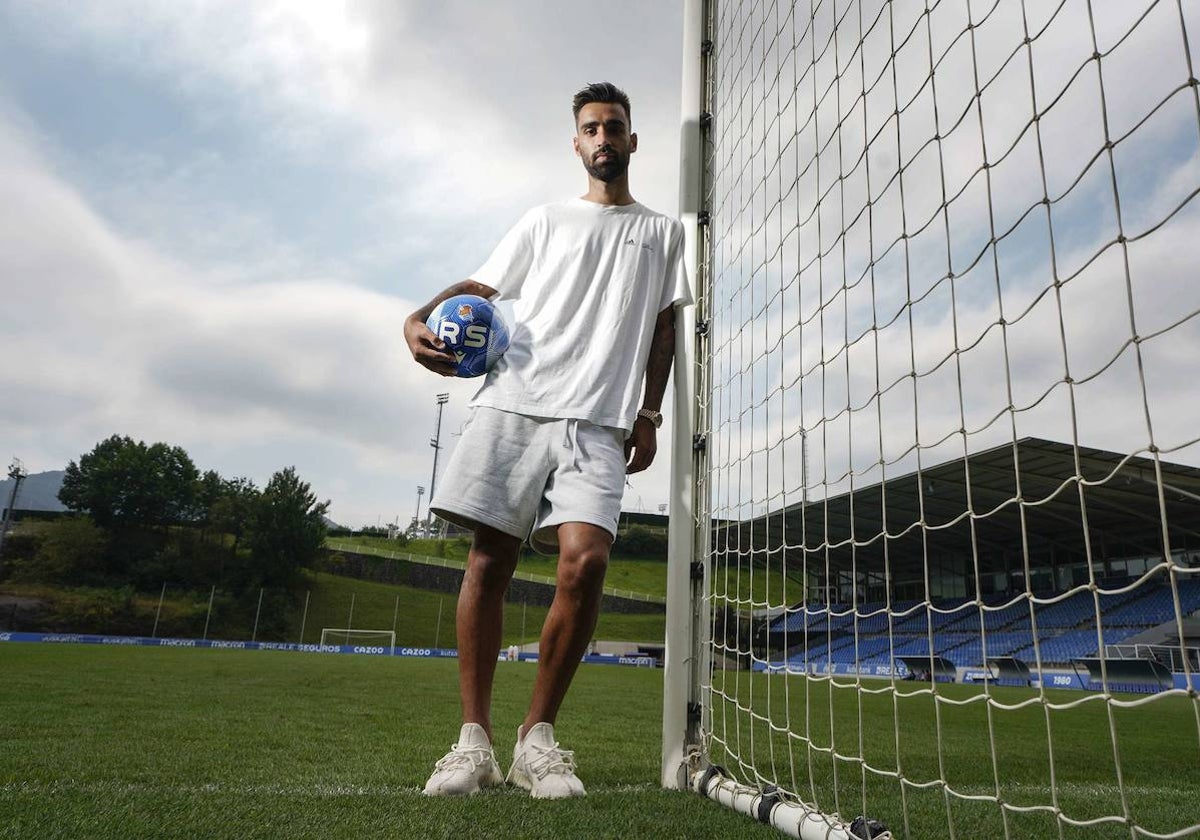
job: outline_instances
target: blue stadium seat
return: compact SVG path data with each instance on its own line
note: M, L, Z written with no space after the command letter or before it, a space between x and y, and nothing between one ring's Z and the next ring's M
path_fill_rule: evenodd
M863 603L854 609L847 605L797 605L771 622L771 632L778 636L786 632L787 647L796 662L822 665L827 662L865 666L888 666L905 656L930 656L929 625L933 623L933 654L947 658L959 666L983 666L988 658L1011 656L1034 662L1033 613L1038 627L1038 646L1044 664L1066 664L1077 658L1098 655L1099 643L1094 627L1098 602L1105 645L1117 644L1144 630L1174 620L1176 590L1184 617L1200 609L1200 576L1179 575L1175 586L1155 584L1117 593L1104 591L1104 587L1127 585L1127 581L1107 580L1096 594L1086 589L1044 604L1022 597L989 595L981 605L973 599L954 599L935 602L911 601L892 603L890 611L884 602Z

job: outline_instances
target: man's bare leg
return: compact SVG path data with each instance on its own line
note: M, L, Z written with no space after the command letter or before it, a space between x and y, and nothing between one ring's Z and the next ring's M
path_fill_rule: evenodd
M558 527L560 550L555 598L545 621L540 640L537 675L531 705L524 723L524 732L539 722L553 723L596 626L612 537L605 529L586 523L566 523Z
M478 723L492 740L490 708L494 675L497 665L502 635L504 597L517 563L521 539L481 524L476 529L457 605L456 619L460 684L463 723Z

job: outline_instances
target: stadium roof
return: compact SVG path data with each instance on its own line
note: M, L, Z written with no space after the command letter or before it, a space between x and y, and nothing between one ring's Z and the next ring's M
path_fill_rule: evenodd
M764 550L775 556L786 548L790 569L799 569L801 546L807 546L809 570L856 570L878 576L885 570L885 555L895 581L923 572L928 557L931 576L941 571L971 577L977 556L981 573L1023 569L1026 545L1032 570L1093 558L1096 563L1126 557L1164 555L1164 533L1169 537L1171 550L1200 549L1200 469L1035 438L1024 439L824 500L794 505L750 521L718 523L714 536L716 551L749 550L761 561ZM1161 470L1161 499L1157 476Z

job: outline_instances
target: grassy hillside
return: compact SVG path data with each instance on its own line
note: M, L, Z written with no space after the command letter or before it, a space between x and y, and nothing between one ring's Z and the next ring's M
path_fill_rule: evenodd
M769 571L760 566L742 570L740 577L736 570L721 564L717 570L713 584L717 591L725 592L731 598L761 602L769 599L773 603L793 603L802 599L802 577L794 572L786 577L777 569ZM615 551L611 556L605 583L606 589L634 592L661 598L666 598L667 580L667 564L665 556L630 555ZM469 539L461 537L445 540L419 539L403 544L380 537L339 537L329 542L356 544L375 551L405 553L465 564L470 544ZM517 572L552 580L556 572L557 557L538 554L528 550L522 553Z
M301 641L317 643L323 628L393 629L394 621L397 645L455 647L456 596L404 586L377 583L307 571L301 584L290 593L266 592L260 614L256 589L237 599L218 591L206 637L239 640L252 638L258 612L258 640ZM14 629L150 636L154 629L160 593L136 593L130 589L65 588L41 584L0 582L0 596L33 599L45 605L41 621L18 617ZM209 593L166 591L157 636L201 637L205 632ZM663 640L665 621L663 614L629 615L602 612L595 637L600 640L651 642ZM517 604L505 606L504 645L537 641L547 608ZM0 613L0 627L11 627L12 613Z
M395 618L398 644L452 646L456 597L442 593L311 573L292 591L268 590L260 605L254 586L236 597L218 585L209 616L209 585L178 586L164 570L168 582L160 615L158 578L148 578L139 589L109 583L86 589L72 578L27 578L0 582L0 594L28 600L18 603L0 600L0 628L70 632L199 637L234 639L298 640L303 626L305 641L318 641L321 628L352 626L363 629L391 629ZM618 553L611 558L606 581L607 592L619 594L640 594L665 599L667 567L664 557ZM406 545L380 538L343 538L370 551L401 551L465 565L470 543L466 537L443 540L415 540ZM596 639L618 641L657 641L663 638L664 616L602 613ZM734 592L742 603L761 602L769 590L772 602L779 603L782 575L758 572L752 577L713 579L718 591ZM506 615L505 643L535 641L544 618L545 608L509 606ZM520 559L518 574L553 581L558 559L526 551ZM28 540L43 540L69 523L23 521L17 535ZM790 581L788 601L797 599L801 587ZM309 615L304 615L305 597L309 599Z
M45 583L0 581L0 600L7 605L0 610L0 628L24 631L63 632L171 637L199 637L203 634L208 608L208 593L168 591L159 612L159 593L139 593L130 588L72 587ZM226 608L231 599L223 595L214 601L215 624L232 633L225 638L248 638L252 628L239 616L232 621Z
M321 627L345 627L350 615L351 596L354 596L353 627L366 629L391 629L396 619L397 645L454 647L454 616L458 604L455 596L407 587L368 582L321 573L309 573L306 586L312 593L304 636L305 641L319 642ZM662 641L665 630L665 617L661 614L637 615L601 613L596 634L596 639L616 641ZM537 641L547 608L510 603L505 606L504 645ZM288 640L298 639L301 615L294 613L289 624ZM442 615L439 634L438 625L439 603Z

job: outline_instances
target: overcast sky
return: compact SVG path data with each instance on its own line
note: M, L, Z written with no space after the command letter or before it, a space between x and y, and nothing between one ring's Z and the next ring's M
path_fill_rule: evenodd
M442 288L469 275L527 207L583 193L586 179L571 150L571 96L588 81L611 80L630 92L640 147L631 167L634 197L667 214L677 210L682 5L678 2L279 2L0 2L0 353L0 455L21 457L30 473L61 468L112 433L183 446L201 468L265 482L276 469L293 464L321 497L332 499L331 517L352 526L412 517L417 486L429 484L437 392L450 391L442 439L452 447L475 383L440 379L414 365L402 341L402 319ZM669 498L665 457L626 489L624 508L655 510Z

